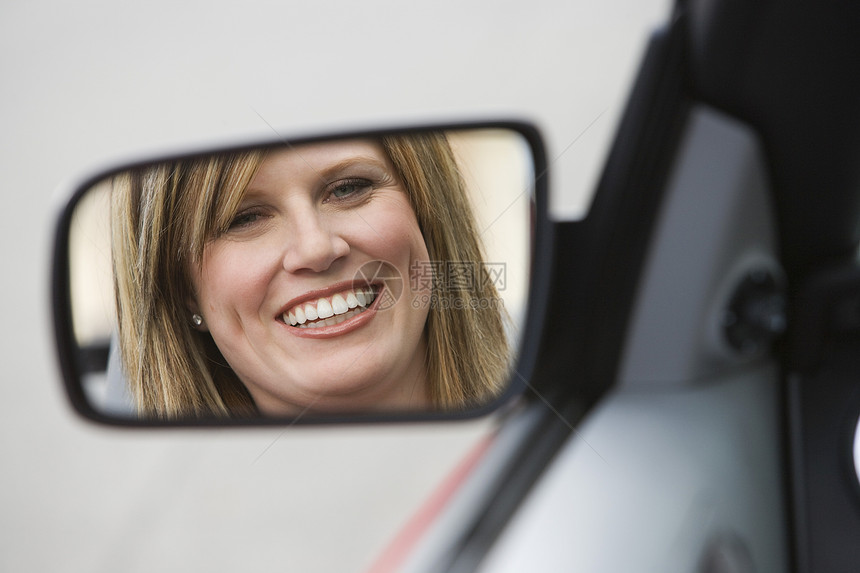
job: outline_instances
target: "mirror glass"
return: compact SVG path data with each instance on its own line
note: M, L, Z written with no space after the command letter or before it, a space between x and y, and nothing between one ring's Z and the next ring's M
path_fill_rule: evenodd
M70 322L68 326L73 377L86 406L105 418L132 420L189 421L211 419L264 420L423 413L459 413L485 407L504 394L524 326L529 284L532 225L535 211L536 145L532 137L514 128L484 127L379 133L285 142L172 158L114 170L94 179L68 206L67 275Z

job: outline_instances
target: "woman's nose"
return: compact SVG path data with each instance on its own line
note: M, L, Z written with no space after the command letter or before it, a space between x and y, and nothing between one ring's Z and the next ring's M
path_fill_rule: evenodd
M290 237L288 238L283 260L283 266L289 272L295 272L305 270L320 272L327 270L337 259L346 256L349 252L349 245L346 241L328 222L323 220L319 213L305 211L301 217L296 217L289 231Z

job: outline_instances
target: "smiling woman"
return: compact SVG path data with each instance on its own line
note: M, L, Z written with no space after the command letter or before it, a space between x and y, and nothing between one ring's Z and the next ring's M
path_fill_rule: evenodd
M301 415L312 413L459 410L485 403L501 392L511 358L504 311L497 287L505 286L487 265L463 172L443 131L277 146L160 163L122 172L112 179L112 250L122 371L141 417L169 419L216 416Z

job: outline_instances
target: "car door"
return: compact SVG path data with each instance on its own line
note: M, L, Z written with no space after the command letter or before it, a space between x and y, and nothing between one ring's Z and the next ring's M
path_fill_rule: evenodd
M858 113L856 107L857 83L849 80L859 46L846 21L858 23L858 12L843 2L812 6L790 3L679 2L672 20L653 37L588 218L556 227L555 289L538 371L531 383L530 407L511 420L452 506L472 504L472 519L459 528L445 515L405 570L487 571L556 570L621 571L846 571L858 568L858 488L852 446L857 425L856 294Z

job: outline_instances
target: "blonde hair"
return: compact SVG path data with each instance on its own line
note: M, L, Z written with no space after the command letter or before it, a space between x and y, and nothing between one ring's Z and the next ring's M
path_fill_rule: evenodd
M200 265L207 242L227 230L239 207L245 191L265 157L265 149L161 163L124 172L114 177L112 197L112 250L120 347L124 370L141 416L164 418L219 416L253 416L257 411L250 394L227 363L208 333L196 331L191 324L188 303L193 295L190 277L191 264ZM477 271L474 290L433 280L433 300L425 326L429 395L435 408L461 408L481 403L498 394L508 369L509 352L498 295L484 268L482 249L466 191L453 154L443 134L429 133L382 137L380 141L403 184L423 234L431 261L459 261L471 263ZM444 303L444 297L459 299L456 309Z
M433 301L425 328L428 345L428 375L431 399L439 408L460 408L485 402L501 391L509 365L509 349L504 332L503 309L495 304L501 301L484 265L483 251L465 184L446 138L441 132L382 138L382 143L405 187L423 235L431 261L465 263L476 272L465 285L436 276L433 287Z

